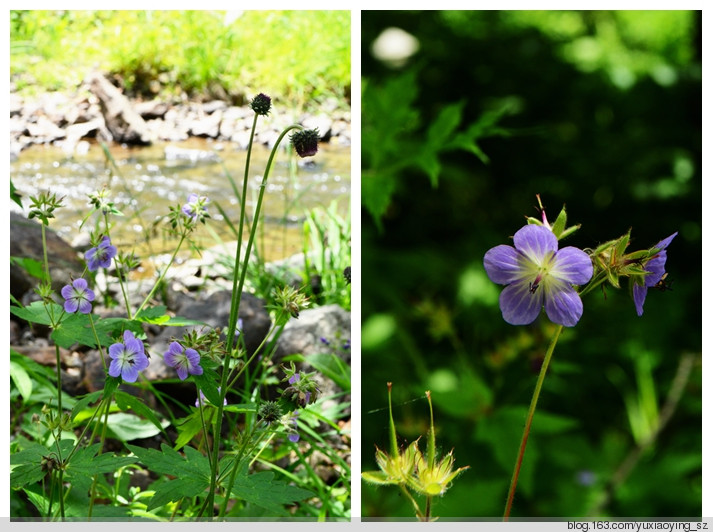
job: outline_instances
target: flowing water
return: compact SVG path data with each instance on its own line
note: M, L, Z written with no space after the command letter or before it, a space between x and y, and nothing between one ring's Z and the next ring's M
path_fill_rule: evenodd
M112 218L112 243L135 249L138 256L170 252L177 241L166 234L168 207L185 204L189 194L195 193L210 198L208 227L199 227L194 235L199 244L208 246L236 239L215 205L219 204L236 227L239 216L239 202L228 179L230 174L241 193L247 153L226 142L218 143L195 138L184 142L159 143L146 147L127 148L116 145L109 146L110 159L99 144L83 144L84 149L70 154L57 147L34 146L23 151L11 165L11 180L22 196L26 215L30 197L46 189L64 198L64 207L56 211L56 217L49 226L69 242L86 241L98 218L97 212L80 228L83 220L91 210L88 195L106 186L115 205L125 216ZM338 201L338 213L345 218L349 215L350 177L350 148L321 145L318 155L302 160L281 146L273 161L262 205L262 231L255 243L265 261L283 258L303 250L302 224L306 211ZM265 146L254 146L248 175L247 216L252 218L269 151ZM19 211L19 206L11 202L13 208Z

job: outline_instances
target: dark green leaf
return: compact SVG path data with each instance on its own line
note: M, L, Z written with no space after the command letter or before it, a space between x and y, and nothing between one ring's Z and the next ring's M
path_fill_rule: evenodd
M231 493L235 496L247 502L267 509L274 516L285 516L289 515L284 505L291 505L298 501L304 500L314 495L311 491L296 487L279 480L275 480L275 474L271 472L263 472L247 475L247 464L244 464L237 475Z
M117 406L122 410L125 411L132 408L136 413L145 418L155 425L160 431L163 431L163 426L161 422L155 414L155 412L135 397L129 394L119 390L117 390L114 395Z

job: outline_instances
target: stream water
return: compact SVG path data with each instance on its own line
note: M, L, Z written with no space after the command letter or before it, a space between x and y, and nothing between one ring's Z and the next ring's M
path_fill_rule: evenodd
M135 249L137 255L170 252L177 241L168 238L166 232L169 207L184 204L190 192L209 197L210 227L200 227L194 235L198 243L207 246L236 239L217 209L218 203L236 227L239 216L239 202L228 179L229 174L241 192L247 153L226 142L215 142L195 138L184 142L157 143L147 147L128 148L116 145L108 146L116 167L112 166L99 143L83 144L84 150L70 154L57 147L34 146L25 150L11 164L11 180L22 196L26 215L30 197L47 189L64 198L64 207L56 211L56 217L49 226L69 242L80 242L79 235L89 233L97 219L97 213L81 228L82 221L91 210L87 196L105 186L111 191L110 196L124 217L112 217L112 242ZM349 217L350 176L350 148L321 145L316 157L301 159L281 146L273 161L262 207L263 230L255 243L266 262L283 258L303 250L302 223L308 210L337 203L340 216ZM248 175L247 215L252 218L269 151L265 146L254 146ZM11 201L12 209L19 211L19 207ZM152 225L156 230L146 232Z

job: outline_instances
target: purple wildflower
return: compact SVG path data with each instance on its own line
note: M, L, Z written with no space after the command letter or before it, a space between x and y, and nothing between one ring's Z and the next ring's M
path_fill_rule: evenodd
M527 225L516 232L513 238L514 246L500 245L489 250L484 256L484 264L488 277L495 283L507 285L500 295L500 307L505 321L514 325L523 325L531 323L538 317L544 303L546 314L552 322L570 327L576 325L584 311L581 298L572 285L583 285L592 278L593 268L590 258L586 253L574 247L566 247L558 250L558 239L548 228L536 225Z
M167 365L175 368L181 380L185 380L190 372L191 375L202 375L203 369L200 365L200 355L196 350L189 348L184 349L179 343L174 341L170 345L168 351L164 353L164 360Z
M658 243L654 248L660 250L645 265L645 270L651 273L645 276L643 286L634 282L633 291L633 298L638 316L642 316L644 303L648 289L657 285L663 278L665 271L665 264L667 256L666 249L671 242L678 233L676 232Z
M288 437L289 441L293 443L297 443L299 441L300 437L299 433L297 431L297 414L295 414L291 417L290 421L294 426L294 428L289 431Z
M87 280L80 278L73 281L71 285L64 286L61 290L61 294L65 299L64 310L69 313L73 313L78 310L84 314L90 313L92 308L91 302L95 300L95 293L88 287Z
M198 194L193 193L188 196L187 203L182 206L182 210L183 214L191 218L194 223L206 217L207 209L205 206L209 201L209 199L203 196L199 196Z
M111 265L111 261L117 254L117 248L112 245L108 236L104 236L98 245L88 250L85 255L87 262L88 271L95 271L100 267L107 268Z
M142 341L136 338L132 332L128 330L123 335L124 342L112 344L109 348L109 355L112 359L109 370L109 375L116 378L120 375L125 382L135 382L138 376L138 372L147 368L150 363L144 351L144 346Z

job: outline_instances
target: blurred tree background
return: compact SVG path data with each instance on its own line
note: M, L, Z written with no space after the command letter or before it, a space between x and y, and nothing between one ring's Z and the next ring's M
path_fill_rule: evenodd
M691 11L474 11L470 12L362 11L362 468L375 471L374 446L388 451L387 382L393 382L394 418L401 441L410 442L427 432L428 412L424 391L432 390L440 452L455 451L455 466L471 466L435 504L433 514L442 518L500 518L538 370L554 328L543 313L533 325L514 327L503 321L497 300L502 287L490 282L483 269L482 256L494 245L507 244L528 216L537 216L537 193L552 221L565 203L570 221L583 227L563 243L585 249L632 231L631 251L651 247L677 230L679 234L669 248L667 266L673 291L649 291L642 318L637 316L628 289L596 291L584 297L584 315L576 327L564 329L544 383L514 503L512 518L571 517L700 517L702 512L701 271L702 169L701 12ZM415 519L409 502L396 489L362 484L362 516Z

